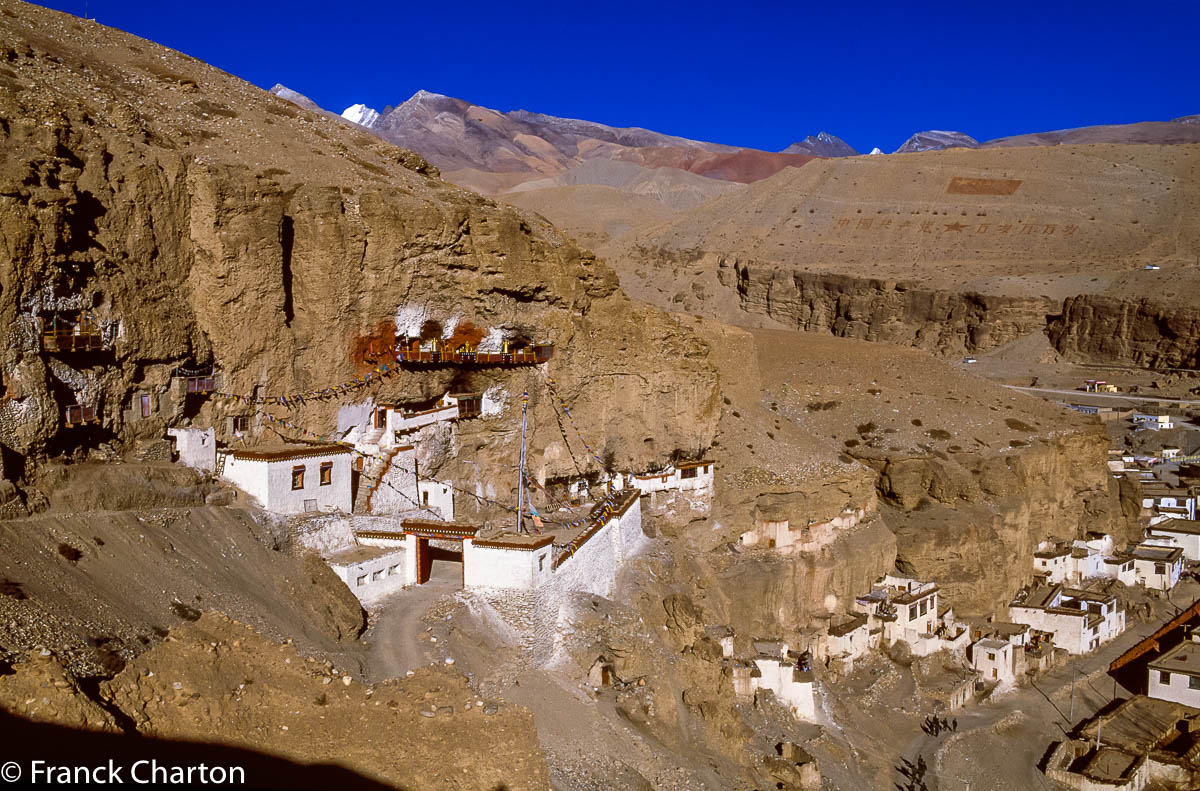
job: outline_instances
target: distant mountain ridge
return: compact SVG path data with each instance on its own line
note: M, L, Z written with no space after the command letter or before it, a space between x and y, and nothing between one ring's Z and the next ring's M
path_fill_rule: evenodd
M523 110L503 112L434 92L419 90L403 103L382 113L364 104L354 104L341 113L341 117L366 128L393 143L417 152L447 173L461 172L468 186L492 192L509 188L527 179L556 176L590 159L623 160L651 167L677 168L708 177L747 183L772 175L788 165L799 166L812 157L835 158L861 155L842 139L825 131L807 136L777 153L686 138L637 127L616 127L601 123ZM1084 127L1009 136L982 142L961 131L928 130L915 133L893 153L910 153L958 148L991 148L1096 143L1147 143L1170 144L1200 142L1200 114L1166 121ZM270 92L309 109L327 112L303 95L278 83ZM482 174L500 174L501 178L482 178Z
M898 154L937 150L943 150L949 148L978 148L980 144L977 140L964 133L956 131L928 130L914 134L894 152Z
M842 139L826 132L822 131L816 136L807 136L801 141L795 142L783 150L782 153L797 153L823 157L832 157L855 156L859 153Z

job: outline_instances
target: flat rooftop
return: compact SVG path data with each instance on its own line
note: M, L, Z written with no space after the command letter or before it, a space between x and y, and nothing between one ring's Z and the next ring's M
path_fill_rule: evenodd
M1188 641L1181 644L1155 660L1149 663L1149 667L1153 669L1171 671L1200 677L1200 642Z
M1149 527L1149 531L1158 531L1185 534L1200 535L1200 521L1194 520L1171 518Z
M1138 695L1121 704L1110 714L1103 717L1101 732L1101 743L1139 754L1144 754L1155 748L1166 738L1176 732L1176 726L1179 720L1196 718L1196 710L1179 704ZM1095 740L1097 727L1097 720L1093 718L1080 729L1081 738Z
M476 538L473 542L474 546L522 550L535 550L549 545L554 542L554 535L520 534L509 532L504 532L498 535L485 539Z
M1000 640L988 638L979 640L975 645L980 648L987 650L999 651L1003 650L1009 646L1009 642Z
M1143 546L1137 546L1131 554L1136 558L1146 560L1166 562L1175 560L1183 554L1183 549L1179 547Z
M832 636L838 637L843 636L866 624L868 619L863 615L858 615L843 622L835 626L831 625L829 628L828 633Z
M355 546L334 553L325 557L328 564L346 566L366 562L387 555L404 553L403 548L389 547Z
M342 445L325 444L323 445L284 445L264 446L232 451L232 456L237 460L271 461L289 460L321 456L330 456L352 453L352 448Z

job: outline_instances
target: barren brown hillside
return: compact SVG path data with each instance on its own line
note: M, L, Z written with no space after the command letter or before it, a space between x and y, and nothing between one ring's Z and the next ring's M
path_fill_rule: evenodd
M1200 231L1190 220L1200 208L1200 146L1095 146L969 150L814 161L700 206L663 225L630 236L603 252L621 271L625 287L651 301L699 310L722 289L735 294L739 313L717 312L729 321L762 321L765 316L784 325L950 350L989 348L1034 330L1048 331L1061 351L1155 365L1184 366L1196 363L1200 321L1193 296L1200 285ZM955 323L957 340L939 330L920 330L925 320ZM1153 329L1170 321L1170 334Z

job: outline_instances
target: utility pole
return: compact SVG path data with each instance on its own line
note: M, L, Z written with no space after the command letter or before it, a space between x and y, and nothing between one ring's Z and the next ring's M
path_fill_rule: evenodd
M1075 680L1078 672L1077 668L1073 666L1073 671L1070 696L1070 711L1067 725L1072 727L1074 720L1073 712L1074 702L1074 692Z
M525 487L526 445L527 410L529 397L527 390L522 397L522 418L521 445L519 461L518 505L517 534L525 532L523 524L524 495Z

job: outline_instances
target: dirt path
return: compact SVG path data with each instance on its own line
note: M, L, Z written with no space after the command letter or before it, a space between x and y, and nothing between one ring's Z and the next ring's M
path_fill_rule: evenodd
M425 628L422 618L439 599L462 588L457 569L441 569L436 561L434 572L429 582L402 591L388 598L378 609L375 622L366 637L373 644L367 672L372 679L377 680L402 676L408 671L433 661L432 643L418 639ZM458 565L447 563L448 567Z

